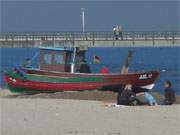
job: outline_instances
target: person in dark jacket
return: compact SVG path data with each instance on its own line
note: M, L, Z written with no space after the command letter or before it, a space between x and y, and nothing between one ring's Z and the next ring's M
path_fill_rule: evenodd
M167 105L172 105L176 100L175 93L173 89L172 88L172 83L170 81L166 81L164 84L165 90L163 91L165 92L164 95L165 100L164 98L164 104Z
M82 60L79 71L81 73L91 73L90 67L89 66L86 62L85 60Z
M117 101L117 105L133 105L133 101L134 103L136 101L138 105L142 105L142 103L138 98L137 100L136 93L134 93L132 89L132 85L128 84L129 85L126 85L123 91L118 93Z

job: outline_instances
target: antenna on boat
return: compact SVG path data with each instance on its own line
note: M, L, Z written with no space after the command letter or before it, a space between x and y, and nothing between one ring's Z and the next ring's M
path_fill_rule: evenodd
M129 50L128 53L128 55L123 66L122 65L121 74L125 74L128 73L129 67L132 61L133 56L134 52L135 51Z

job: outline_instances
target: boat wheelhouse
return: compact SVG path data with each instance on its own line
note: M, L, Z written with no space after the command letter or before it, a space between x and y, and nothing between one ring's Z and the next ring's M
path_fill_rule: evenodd
M78 66L74 66L75 63L79 63L80 59L85 59L85 52L87 51L80 48L61 48L44 47L40 47L40 63L39 61L40 66L40 70L50 71L65 72L70 72L75 70L79 67ZM73 64L73 68L72 66Z
M68 48L47 48L41 47L40 50L40 70L54 71L65 72L70 72L70 68L71 58L73 51L72 49Z

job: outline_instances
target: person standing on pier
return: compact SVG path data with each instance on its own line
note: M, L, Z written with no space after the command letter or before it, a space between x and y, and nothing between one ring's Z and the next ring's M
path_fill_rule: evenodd
M118 26L117 26L113 28L113 32L115 40L118 40L119 38L119 33Z
M123 30L121 25L119 26L118 27L119 37L120 37L122 41L123 39Z

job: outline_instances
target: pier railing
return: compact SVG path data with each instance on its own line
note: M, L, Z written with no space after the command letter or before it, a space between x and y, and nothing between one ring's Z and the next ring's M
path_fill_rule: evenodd
M127 31L122 33L122 38L121 35L116 35L115 36L113 32L77 32L58 32L48 33L50 32L44 33L0 33L0 42L5 41L43 41L41 40L50 41L84 41L103 41L121 40L163 40L173 40L180 39L180 31L164 32L129 32Z

